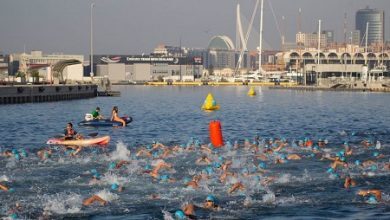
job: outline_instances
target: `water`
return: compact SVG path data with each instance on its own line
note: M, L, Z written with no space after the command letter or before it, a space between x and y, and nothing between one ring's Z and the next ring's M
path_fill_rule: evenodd
M390 95L383 93L336 92L309 92L256 88L257 96L247 97L248 87L175 87L119 86L114 89L121 90L122 97L101 97L92 99L61 102L1 106L0 146L2 151L14 148L27 150L28 156L18 161L13 158L0 157L0 182L15 189L13 193L0 191L0 217L8 216L10 207L19 202L24 208L18 212L19 217L35 219L44 216L48 218L141 219L169 219L175 211L188 201L200 206L208 194L215 194L222 209L216 213L198 209L197 214L199 218L234 218L248 219L265 218L320 219L337 218L360 219L388 219L390 215L389 203L390 171L383 168L389 160L390 125ZM208 145L208 124L212 120L221 120L224 139L243 144L245 139L253 140L256 135L264 139L275 138L286 138L289 143L309 137L314 140L325 139L330 143L321 151L332 155L341 150L343 142L348 141L353 149L353 156L346 158L351 165L357 159L361 160L374 159L377 170L370 170L354 167L337 169L341 179L327 173L330 161L310 156L311 150L288 146L285 150L304 156L302 160L290 160L284 164L272 163L278 155L269 155L265 174L260 174L256 167L260 161L254 158L251 150L244 149L234 150L220 149L207 156L214 161L218 161L218 154L233 161L231 170L240 174L234 177L229 177L224 184L218 180L219 169L213 169L215 174L207 181L201 181L197 190L184 188L184 178L200 172L208 166L195 164L195 160L205 154L199 151L180 151L163 160L172 164L173 168L161 171L177 181L173 183L153 181L149 175L140 172L147 164L152 165L156 162L148 158L135 158L135 154L141 147L157 141L169 146L185 144L192 138ZM52 158L42 162L35 153L44 147L48 138L61 134L68 120L73 122L77 131L84 134L97 132L101 135L109 134L112 138L108 148L90 148L83 150L78 158L67 156L60 147L54 146ZM85 114L100 106L103 114L107 116L114 105L119 107L120 114L129 114L134 120L127 128L98 128L78 127L77 122L83 120ZM377 204L368 204L356 194L357 190L377 188L382 190L383 201ZM200 108L208 92L212 92L216 100L221 106L221 110L216 112L202 112ZM85 208L81 202L94 194L98 194L110 201L107 206L94 205ZM344 176L349 173L358 182L358 186L349 190L343 188ZM108 166L112 160L129 160L120 170L109 171ZM226 193L230 186L241 180L247 189L230 194ZM364 149L359 143L364 139L370 139L375 143L371 149ZM91 169L96 169L102 177L99 182L92 182ZM113 182L125 187L122 192L112 192L109 187ZM244 167L255 176L246 177L239 173ZM380 160L372 157L374 150L384 155ZM268 184L260 184L259 180L274 179ZM150 198L152 194L159 195L157 199Z

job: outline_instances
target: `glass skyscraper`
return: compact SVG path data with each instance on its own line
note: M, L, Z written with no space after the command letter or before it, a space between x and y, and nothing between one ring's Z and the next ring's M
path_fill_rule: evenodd
M368 44L375 43L381 43L385 36L384 35L384 12L383 10L371 9L367 7L368 8L362 9L357 11L355 20L356 30L360 30L360 38L364 43L365 41L366 29L367 23L368 21Z

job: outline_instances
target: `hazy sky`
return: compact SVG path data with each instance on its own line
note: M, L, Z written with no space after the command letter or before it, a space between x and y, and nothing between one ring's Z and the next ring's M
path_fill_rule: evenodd
M189 47L206 48L213 35L228 35L235 43L236 19L236 4L240 2L243 23L248 24L256 0L95 0L94 17L94 54L148 54L159 44L178 45L181 38L182 46ZM22 52L25 46L26 51L41 50L47 53L89 54L90 46L90 8L91 0L0 0L0 50L4 53ZM318 19L322 19L323 29L335 30L336 40L343 41L344 13L347 13L348 30L354 29L356 11L367 6L385 10L386 39L390 38L389 14L390 8L390 0L265 0L264 29L264 37L265 49L280 49L280 33L285 31L288 41L294 41L298 26L298 9L302 7L302 32L312 32L317 30ZM249 49L254 49L258 43L259 19L256 18L249 45Z

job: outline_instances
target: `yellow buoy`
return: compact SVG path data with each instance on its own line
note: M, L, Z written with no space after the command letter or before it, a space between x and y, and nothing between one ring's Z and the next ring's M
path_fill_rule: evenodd
M255 89L254 91L254 87L251 87L247 94L249 95L247 96L255 96L256 94Z
M217 110L221 107L218 105L217 104L213 97L211 93L209 93L206 98L202 106L202 110L206 110L210 111Z

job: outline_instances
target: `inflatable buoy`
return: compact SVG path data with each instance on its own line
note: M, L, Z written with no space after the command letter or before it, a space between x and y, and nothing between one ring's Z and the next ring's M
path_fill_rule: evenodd
M247 94L249 96L255 96L256 94L256 93L253 87L251 87Z
M218 148L223 146L224 145L223 140L222 131L220 121L211 121L209 125L210 139L213 146Z
M209 93L206 98L203 105L202 106L202 110L210 110L208 111L218 110L220 107L219 106L214 99L211 93Z

